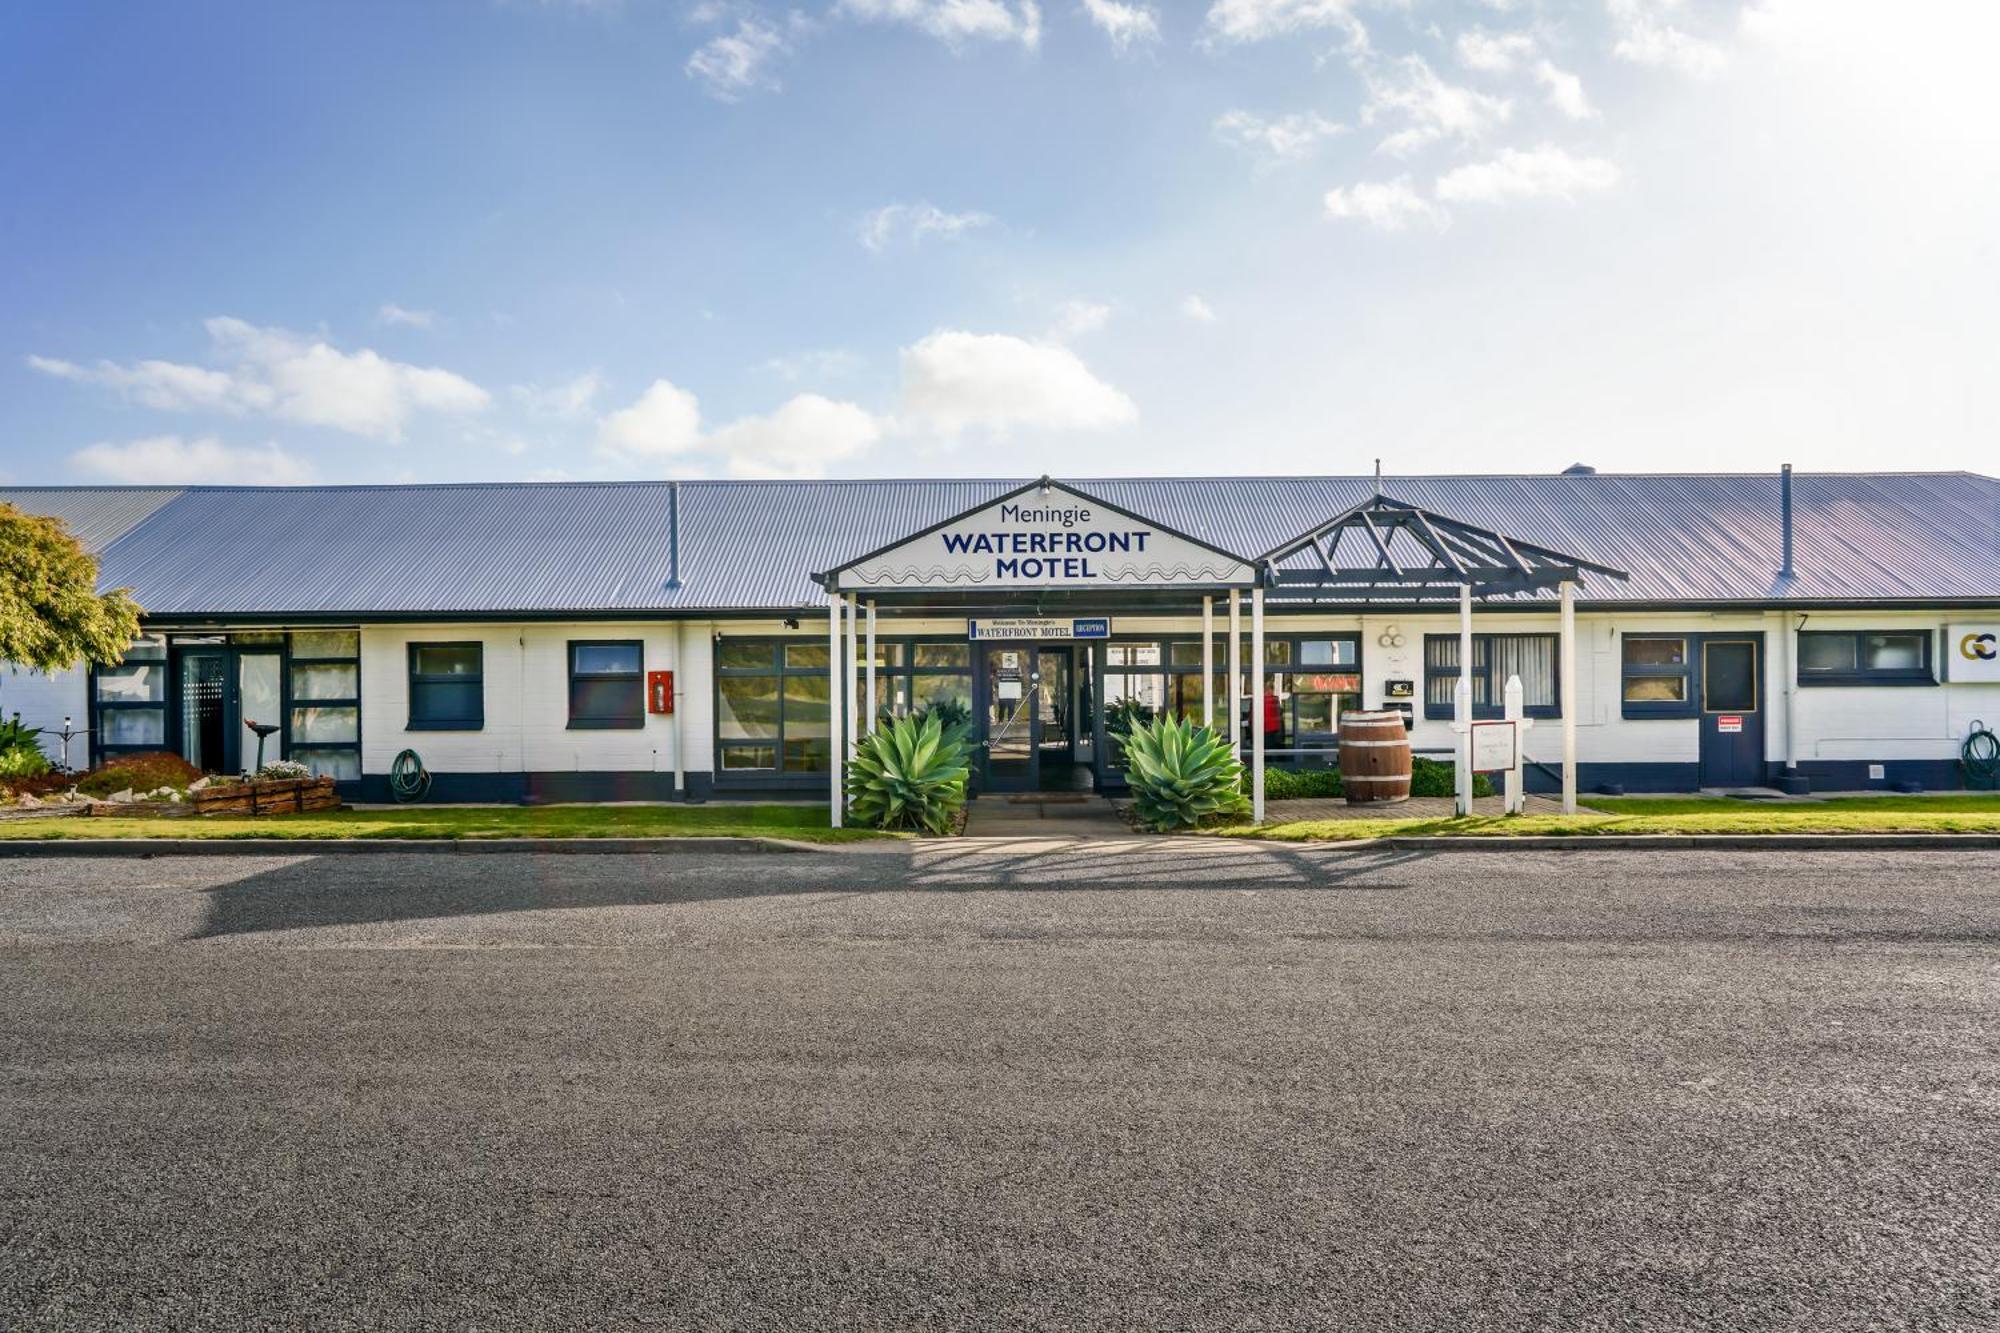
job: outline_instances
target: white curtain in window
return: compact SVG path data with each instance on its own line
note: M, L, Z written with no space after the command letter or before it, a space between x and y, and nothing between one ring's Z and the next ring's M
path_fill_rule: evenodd
M1555 666L1557 635L1514 635L1494 638L1491 643L1492 664L1492 689L1495 703L1503 702L1505 684L1509 677L1519 675L1523 686L1526 707L1552 707L1556 701L1556 673Z

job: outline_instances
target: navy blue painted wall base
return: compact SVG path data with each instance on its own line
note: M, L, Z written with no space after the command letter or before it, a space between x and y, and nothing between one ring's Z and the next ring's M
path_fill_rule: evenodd
M594 772L488 773L433 773L431 789L424 804L509 803L526 805L628 801L673 801L678 799L671 772ZM388 804L395 801L386 775L370 775L354 783L339 784L343 796L354 803ZM711 773L685 773L686 795L693 800L706 800L715 795Z
M1883 761L1804 761L1796 767L1814 792L1891 792L1914 783L1926 790L1951 791L1964 789L1964 774L1955 760L1891 760ZM1689 793L1699 790L1699 764L1692 763L1581 763L1578 767L1578 793L1589 794L1608 784L1622 787L1625 793ZM1525 770L1525 790L1539 795L1560 792L1559 766L1551 764L1546 772L1534 766ZM1775 786L1785 770L1780 764L1766 765L1767 782ZM1882 763L1886 776L1872 780L1868 775L1870 762Z

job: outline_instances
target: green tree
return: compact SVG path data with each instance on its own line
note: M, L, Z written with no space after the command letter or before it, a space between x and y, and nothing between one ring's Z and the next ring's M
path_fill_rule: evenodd
M97 593L98 563L56 518L26 514L12 505L0 503L0 659L51 672L66 670L86 661L104 666L118 663L136 635L141 611L126 589Z

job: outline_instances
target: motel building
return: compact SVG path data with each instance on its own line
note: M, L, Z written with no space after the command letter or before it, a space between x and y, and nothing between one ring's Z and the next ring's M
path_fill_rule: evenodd
M971 716L979 791L1120 790L1119 720L1174 711L1233 733L1248 764L1332 765L1343 711L1400 709L1418 755L1452 756L1454 695L1463 680L1474 720L1499 716L1506 681L1521 680L1527 789L1646 792L1756 787L1819 792L1961 787L1960 748L1977 723L2000 724L2000 481L1972 474L1599 474L1579 467L1559 475L1008 480L716 481L395 486L0 489L0 500L61 519L100 558L103 587L129 587L147 614L123 665L48 676L0 666L0 712L43 727L46 748L78 768L117 754L169 749L214 773L234 773L281 756L335 777L351 800L388 801L397 756L412 750L433 777L430 801L830 799L852 739L879 717L953 705Z

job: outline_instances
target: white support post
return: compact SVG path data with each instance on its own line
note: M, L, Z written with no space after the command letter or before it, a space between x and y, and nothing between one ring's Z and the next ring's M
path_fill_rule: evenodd
M1565 580L1560 586L1559 698L1561 710L1562 761L1562 811L1566 816L1577 813L1577 764L1576 715L1581 702L1577 693L1576 667L1575 582Z
M829 752L831 827L842 828L844 815L844 764L845 750L840 709L837 705L840 695L838 686L842 652L841 619L844 599L837 591L828 594L829 630L829 722L831 734Z
M842 694L831 697L830 705L837 707L844 698L846 723L844 739L850 756L859 739L859 701L855 683L859 661L858 629L859 617L858 599L851 595L846 600L847 631L846 636L846 651L842 673Z
M1242 713L1241 702L1242 677L1241 658L1241 623L1240 594L1233 588L1228 594L1229 600L1227 666L1229 679L1228 700L1227 735L1232 754L1240 756L1241 750L1240 726Z
M877 614L875 601L871 599L866 606L866 678L864 734L871 735L875 733L878 710L877 675Z
M1469 816L1472 810L1473 778L1471 768L1472 674L1473 645L1472 626L1472 586L1468 583L1460 586L1459 678L1454 695L1454 726L1457 732L1455 772L1456 811L1459 816Z
M1201 664L1203 685L1202 690L1202 721L1204 726L1212 729L1214 725L1213 638L1213 595L1204 595L1202 599L1202 645Z
M1265 768L1266 734L1264 724L1264 705L1266 686L1264 674L1264 591L1260 585L1251 592L1252 624L1251 670L1255 683L1252 693L1252 787L1253 821L1261 825L1265 816Z
M1522 814L1525 808L1522 757L1525 745L1524 734L1527 726L1524 707L1525 691L1518 675L1510 675L1505 687L1503 717L1515 727L1516 761L1504 774L1503 787L1503 807L1506 814Z

